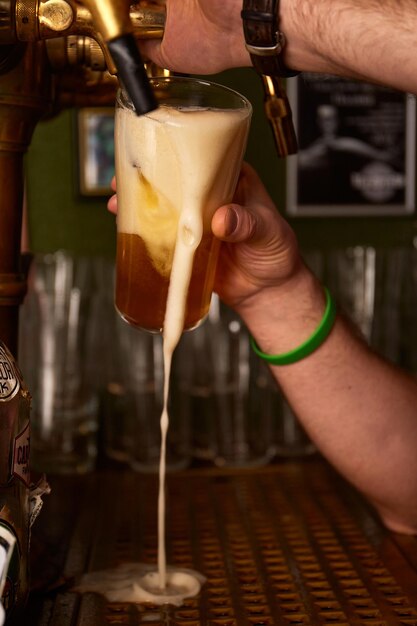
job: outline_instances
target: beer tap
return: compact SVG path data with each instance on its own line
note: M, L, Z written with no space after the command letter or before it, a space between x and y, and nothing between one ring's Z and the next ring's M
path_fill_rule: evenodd
M157 107L156 99L152 91L136 41L133 35L128 5L125 0L83 0L90 11L94 21L106 44L117 69L118 77L128 93L137 113L142 114L149 112Z
M9 28L2 33L1 23L6 21L1 9L4 3L0 2L0 43L11 43L15 41L27 41L52 40L56 38L75 34L92 38L101 48L106 59L108 71L112 74L117 74L119 79L129 94L138 114L146 113L158 106L150 86L134 33L134 29L139 30L141 36L160 36L163 29L164 13L156 8L162 6L154 2L146 2L143 9L137 4L130 7L126 0L85 0L81 2L74 0L15 0L15 11L8 10L7 20ZM8 7L13 6L9 0Z

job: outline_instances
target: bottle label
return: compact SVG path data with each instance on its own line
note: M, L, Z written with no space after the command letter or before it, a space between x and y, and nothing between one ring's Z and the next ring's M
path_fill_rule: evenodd
M20 382L10 353L0 344L0 401L8 400L14 397L20 388Z
M2 578L1 593L1 601L8 617L16 604L19 591L20 553L17 538L12 527L3 520L0 520L0 544L7 553L7 559L5 571Z
M13 469L12 471L13 475L22 480L25 485L29 487L30 481L30 468L29 464L30 450L30 423L28 421L24 429L15 438L13 460Z

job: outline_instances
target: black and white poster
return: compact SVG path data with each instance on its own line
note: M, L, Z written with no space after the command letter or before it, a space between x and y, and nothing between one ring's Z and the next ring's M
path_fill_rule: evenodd
M412 213L415 209L415 180L416 104L414 96L371 84L347 80L332 76L305 73L287 83L288 94L293 112L299 145L298 154L287 159L287 211L289 215L305 216L372 215L396 215Z

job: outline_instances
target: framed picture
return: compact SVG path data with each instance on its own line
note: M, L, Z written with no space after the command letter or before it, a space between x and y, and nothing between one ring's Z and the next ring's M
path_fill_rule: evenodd
M292 107L299 145L299 153L287 159L287 213L293 216L362 216L403 215L415 212L416 120L416 101L414 96L379 86L332 76L306 73L287 83L288 95Z
M110 185L114 172L114 108L84 108L79 110L78 115L79 177L79 190L82 196L97 196L108 195L112 193Z

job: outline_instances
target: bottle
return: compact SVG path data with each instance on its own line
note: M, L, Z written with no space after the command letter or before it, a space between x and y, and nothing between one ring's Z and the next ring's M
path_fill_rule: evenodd
M30 526L30 477L29 460L30 438L30 412L31 398L13 356L4 344L0 340L0 545L3 551L3 570L0 574L1 601L5 611L7 624L17 619L25 604L29 589L29 548Z

